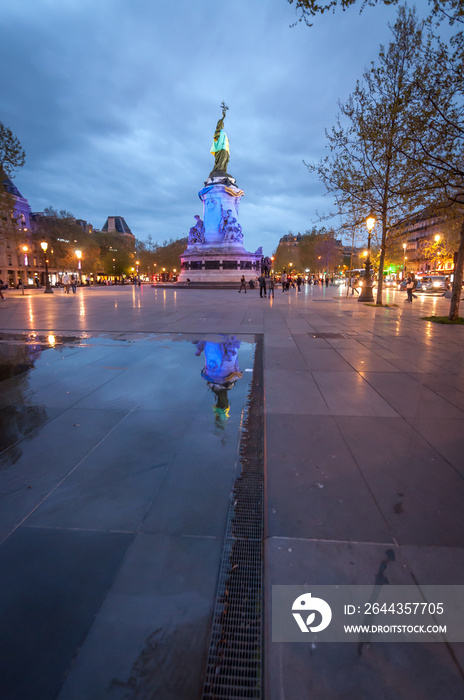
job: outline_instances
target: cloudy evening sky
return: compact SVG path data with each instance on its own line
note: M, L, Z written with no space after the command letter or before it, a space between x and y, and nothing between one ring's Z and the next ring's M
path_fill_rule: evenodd
M289 25L296 20L295 9L284 0L236 0L230 4L210 0L19 0L3 4L0 23L0 120L12 129L26 151L27 163L15 176L15 182L35 212L49 205L69 211L101 229L108 215L123 215L136 237L144 241L150 233L156 242L185 235L203 209L197 195L214 164L209 151L222 100L229 106L225 126L231 148L229 172L245 192L240 211L246 249L253 251L262 244L265 254L271 254L283 233L304 231L317 222L317 214L330 208L322 186L301 162L320 159L325 149L324 130L334 124L338 98L345 101L371 60L377 59L379 44L390 42L388 23L395 20L396 8L367 8L360 16L357 8L316 18L313 27ZM418 1L419 10L428 6L425 0Z

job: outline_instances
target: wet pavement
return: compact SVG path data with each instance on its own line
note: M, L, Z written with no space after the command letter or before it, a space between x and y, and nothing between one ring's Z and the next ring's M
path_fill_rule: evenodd
M390 584L460 584L464 582L464 328L425 323L419 316L448 313L449 300L426 296L406 306L403 293L388 292L392 308L369 308L335 288L313 288L260 300L258 292L238 296L233 290L129 288L80 289L76 295L10 294L0 308L1 445L0 462L0 582L2 699L85 700L200 697L231 487L237 475L241 425L246 410L258 335L264 338L264 368L266 463L264 697L269 699L366 700L464 698L464 652L460 644L373 644L361 654L351 644L283 644L270 642L270 596L272 584L371 584L389 548L396 554L385 570ZM222 377L208 375L208 367L222 366L214 346L238 341L240 347L228 352Z

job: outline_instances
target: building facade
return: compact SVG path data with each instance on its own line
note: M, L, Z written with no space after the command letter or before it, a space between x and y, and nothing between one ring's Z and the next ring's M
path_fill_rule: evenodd
M403 240L404 268L419 273L433 273L449 275L454 269L453 248L454 232L456 228L456 220L453 216L435 211L431 207L405 219L390 230L392 235Z

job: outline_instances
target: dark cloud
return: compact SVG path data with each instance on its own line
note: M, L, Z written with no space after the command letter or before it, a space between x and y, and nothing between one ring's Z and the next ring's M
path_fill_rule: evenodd
M345 100L366 65L377 56L379 43L390 40L386 21L395 19L395 8L369 8L360 16L355 11L319 17L311 29L301 25L290 29L295 13L285 0L238 0L231 6L210 0L158 3L145 0L23 0L3 6L0 30L0 58L4 67L0 79L2 99L0 118L20 139L27 155L27 165L17 174L16 183L35 211L50 205L70 211L100 228L109 214L122 214L138 238L144 239L150 234L158 241L185 234L202 208L197 195L214 163L209 151L222 99L230 106L225 126L231 143L230 172L246 192L240 208L246 246L253 251L261 244L269 254L288 230L303 231L310 228L327 205L322 187L301 162L319 159L324 151L324 129L333 125L338 97Z

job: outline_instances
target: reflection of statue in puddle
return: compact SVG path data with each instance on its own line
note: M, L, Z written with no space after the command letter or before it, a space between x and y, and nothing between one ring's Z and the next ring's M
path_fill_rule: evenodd
M223 342L199 341L194 342L197 348L196 356L200 356L204 350L205 356L205 365L201 374L216 397L216 403L213 409L215 416L215 429L216 435L225 430L225 424L229 415L230 406L227 392L234 386L237 379L241 378L243 374L239 369L237 353L241 342L234 336L224 336Z

